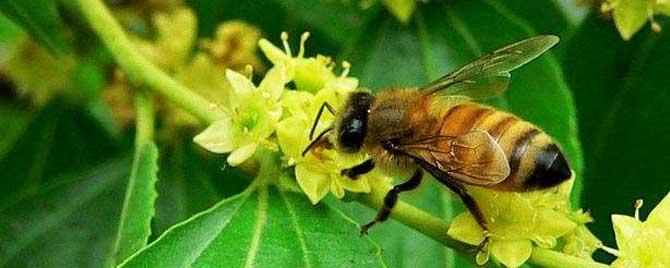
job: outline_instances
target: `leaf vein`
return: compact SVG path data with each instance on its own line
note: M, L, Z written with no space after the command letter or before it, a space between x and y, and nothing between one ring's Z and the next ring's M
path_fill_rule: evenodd
M297 215L294 210L294 209L288 200L283 191L279 190L280 195L284 201L286 205L288 211L296 233L296 235L300 244L301 249L303 252L303 260L306 268L312 267L311 261L310 261L304 235L298 223L297 219Z
M260 244L260 240L263 229L265 227L267 219L268 201L268 190L266 185L263 185L258 188L258 201L259 203L257 213L257 219L256 224L254 227L252 240L246 257L245 266L247 268L254 267L254 262L258 253Z

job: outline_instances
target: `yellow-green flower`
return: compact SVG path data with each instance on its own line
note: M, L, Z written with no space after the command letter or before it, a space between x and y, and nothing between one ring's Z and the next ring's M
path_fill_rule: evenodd
M394 16L400 21L404 23L408 23L416 9L418 0L381 0L382 3L390 13Z
M612 220L615 233L618 250L618 259L612 263L612 267L619 268L635 268L639 267L652 268L670 267L670 224L670 192L651 212L644 222L640 221L637 211L635 217L623 215L612 215Z
M196 39L196 30L197 20L194 13L189 8L181 7L170 13L158 12L152 16L152 20L156 33L155 40L149 40L136 37L132 37L135 44L142 54L159 67L165 70L174 71L180 66L185 64L192 51L193 45Z
M341 170L359 164L365 160L365 155L361 154L350 155L338 153L334 148L317 147L303 157L301 154L304 149L310 143L308 135L314 120L314 116L324 100L337 107L342 104L346 96L344 92L333 89L325 89L318 92L315 96L308 92L292 91L286 93L282 101L290 115L279 123L277 127L277 135L279 144L287 159L289 165L295 165L295 174L298 184L314 205L318 203L329 191L338 198L342 198L345 194L345 190L355 192L362 192L366 193L371 191L367 176L362 176L356 180L340 175ZM319 132L332 124L333 116L323 114L316 132Z
M235 20L222 23L217 28L215 35L212 39L206 39L200 42L203 49L207 51L213 62L218 66L223 66L235 70L243 70L247 65L251 65L255 71L264 71L263 66L260 59L257 54L258 41L260 40L261 32L258 28L242 21Z
M366 156L362 154L341 154L331 147L325 145L316 147L303 157L302 152L310 143L309 134L316 115L322 104L326 102L337 109L344 104L349 93L357 89L358 85L358 79L348 77L349 63L343 62L344 71L339 76L333 73L334 63L327 57L320 55L313 57L304 57L305 42L310 34L306 33L302 35L298 55L294 57L288 43L288 36L285 32L281 36L284 47L283 51L264 39L259 41L259 45L266 56L276 67L282 66L286 76L296 84L296 90L286 91L280 101L285 111L284 118L278 123L276 132L279 144L287 160L288 166L295 166L295 174L297 183L313 204L317 203L330 192L336 197L341 198L345 195L345 191L360 192L370 192L369 176L362 176L356 180L340 175L341 170L359 164L365 160ZM315 133L319 133L333 124L334 116L326 112L321 117Z
M41 105L45 104L55 96L64 96L73 97L81 92L69 90L71 81L70 80L75 70L77 63L76 59L71 55L66 55L58 58L50 54L47 50L31 39L26 36L15 44L13 49L3 62L2 71L16 86L17 93L20 95L30 97L34 104Z
M226 76L231 85L233 90L229 107L220 107L227 116L215 122L195 137L194 141L208 150L217 153L230 153L226 161L232 166L237 166L252 156L259 146L265 146L271 149L275 149L276 145L268 139L273 133L282 113L282 108L278 102L287 81L282 65L270 69L258 87L253 84L250 79L232 70L226 70Z
M564 236L565 242L562 251L567 254L575 256L583 259L592 260L591 256L595 251L603 246L602 242L589 231L585 224L593 221L588 212L584 212L580 209L571 214L571 219L579 226Z
M661 29L660 25L653 19L656 14L670 15L670 1L666 0L607 0L602 4L601 9L604 12L611 12L616 26L624 40L628 40L645 25L647 21L651 21L651 26L654 31L660 31Z
M573 180L552 189L524 193L512 192L503 192L477 187L469 187L468 190L479 205L488 222L489 234L489 242L484 254L491 254L508 267L519 267L529 258L532 251L533 243L540 247L549 248L555 247L558 238L574 230L578 226L568 216L566 212L569 208L568 197ZM484 241L485 235L482 229L469 212L465 212L454 219L448 233L451 237L469 244L477 245ZM485 262L489 257L483 257L478 260Z
M319 54L315 57L305 57L305 43L309 36L308 31L302 34L298 54L294 57L288 43L288 34L284 32L281 36L284 48L283 51L265 39L259 40L259 46L269 60L276 66L284 66L288 76L295 84L297 90L310 92L314 93L321 89L334 87L343 88L351 88L355 89L358 84L357 79L347 77L349 66L347 62L343 63L345 71L338 76L333 73L333 69L335 65L330 58Z

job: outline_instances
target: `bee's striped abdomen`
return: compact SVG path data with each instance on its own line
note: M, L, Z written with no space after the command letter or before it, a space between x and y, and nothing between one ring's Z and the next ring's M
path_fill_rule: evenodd
M518 191L524 191L554 186L571 177L571 170L566 160L558 147L548 135L535 126L508 113L495 110L490 107L472 103L468 103L453 106L445 113L439 130L441 135L461 135L474 130L480 130L487 131L502 148L507 158L510 168L510 174L503 182L489 187L503 190Z

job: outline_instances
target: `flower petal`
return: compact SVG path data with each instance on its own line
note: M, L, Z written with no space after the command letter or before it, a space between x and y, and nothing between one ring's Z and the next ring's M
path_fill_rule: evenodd
M616 28L617 28L624 40L629 40L632 36L634 34L641 29L648 20L647 5L648 1L630 0L623 0L621 1L617 1L616 6L612 13Z
M308 138L308 130L304 121L295 117L291 117L280 121L277 125L276 132L279 144L285 155L294 158L300 158L302 151L309 142Z
M290 60L290 57L284 53L281 49L273 45L272 43L265 39L261 39L258 43L259 46L261 50L270 61L275 65L281 64L285 62L286 61Z
M215 153L227 153L233 150L235 146L232 122L230 118L225 118L214 122L205 130L194 137L193 141L208 150Z
M369 193L371 190L367 177L360 177L356 179L355 180L345 176L338 176L336 180L337 180L342 187L347 190L352 192L365 193Z
M624 215L615 215L617 214L611 216L617 244L617 247L621 249L624 248L630 239L633 239L634 234L640 230L642 223L638 220L632 217Z
M470 213L464 212L454 218L450 227L447 234L457 240L473 245L478 245L484 240L483 231L482 229Z
M341 199L344 197L345 193L344 189L340 182L336 179L331 179L331 185L330 190L331 192L336 198Z
M296 165L295 171L296 179L299 185L308 197L313 204L317 204L328 192L330 188L331 184L330 178L327 173L323 173L310 169L304 165Z
M229 156L228 155L227 162L232 166L236 166L247 160L249 158L254 154L256 150L258 145L256 143L252 143L241 147L232 152Z
M490 245L491 249L491 253L503 264L508 267L518 267L522 265L530 256L532 252L532 243L528 240L493 240Z
M232 70L228 69L226 71L226 77L230 83L233 89L233 92L238 96L246 95L251 93L254 91L255 87L251 81L246 77Z
M288 82L288 76L285 69L284 65L276 65L267 72L264 78L261 82L258 89L269 94L270 100L274 101L278 100L282 93L284 89L284 85Z
M651 212L644 224L649 224L655 227L662 228L667 230L670 229L670 217L667 215L670 215L670 193L668 193L661 201Z
M566 216L563 214L551 209L539 209L537 216L538 219L533 233L537 236L545 238L556 238L562 236L575 229L578 226Z

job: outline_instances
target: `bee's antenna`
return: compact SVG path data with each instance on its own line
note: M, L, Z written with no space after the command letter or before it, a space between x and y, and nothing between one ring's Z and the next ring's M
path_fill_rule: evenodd
M326 129L319 134L316 139L313 140L303 151L301 155L304 157L310 150L310 149L318 143L324 136L324 135L333 130L333 127L330 127Z
M326 102L324 102L321 106L318 112L312 127L309 134L309 139L312 140L313 136L319 121L325 108L327 108L329 112L333 115L335 115L335 112L333 108Z

